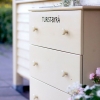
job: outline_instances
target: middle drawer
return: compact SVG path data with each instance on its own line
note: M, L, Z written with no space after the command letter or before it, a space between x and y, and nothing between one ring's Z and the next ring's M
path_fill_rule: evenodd
M81 82L82 80L82 75L81 71L82 65L81 60L82 62L82 57L80 55L76 55L63 52L58 51L45 48L34 46L31 45L30 52L31 62L31 66L30 70L31 76L46 83L59 89L66 92L66 87L72 83L77 81Z

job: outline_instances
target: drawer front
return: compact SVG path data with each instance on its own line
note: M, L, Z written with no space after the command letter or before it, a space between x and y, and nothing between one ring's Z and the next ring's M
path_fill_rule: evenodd
M30 40L31 44L37 45L50 48L57 49L63 51L70 52L78 54L82 54L82 45L81 41L82 42L81 25L81 11L52 11L50 12L34 12L30 13ZM56 22L56 18L57 16L57 20ZM59 17L59 21L58 19Z
M31 78L30 83L30 100L68 100L68 99L70 96L68 94L56 89L57 88L54 88L48 85L37 80L33 78ZM37 97L39 99L34 99Z
M67 53L54 50L44 48L35 46L31 46L30 56L31 58L31 65L30 70L31 76L42 81L55 87L60 89L61 90L66 92L66 87L72 83L78 81L80 82L81 76L81 57L80 55L76 55Z

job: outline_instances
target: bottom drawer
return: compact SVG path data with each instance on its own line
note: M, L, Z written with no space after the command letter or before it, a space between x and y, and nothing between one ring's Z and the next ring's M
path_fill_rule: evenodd
M30 81L30 100L66 100L71 96L69 95L68 94L61 91L46 84L33 78L31 78Z

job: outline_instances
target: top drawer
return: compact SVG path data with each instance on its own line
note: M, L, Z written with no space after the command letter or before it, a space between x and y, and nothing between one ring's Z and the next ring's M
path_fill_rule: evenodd
M75 11L57 11L41 12L31 12L30 15L30 40L31 44L37 45L41 46L55 49L68 52L79 54L82 54L82 44L81 40L82 42L81 25L81 11L79 10Z

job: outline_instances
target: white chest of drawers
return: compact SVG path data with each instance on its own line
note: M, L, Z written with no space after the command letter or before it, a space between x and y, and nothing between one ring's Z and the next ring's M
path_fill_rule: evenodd
M96 67L100 67L100 14L100 7L94 7L90 6L92 7L79 7L67 8L37 9L32 9L30 13L30 65L30 73L31 77L30 88L30 100L36 100L34 99L43 100L66 100L69 96L66 92L66 87L72 83L78 81L81 83L86 84L90 84L91 86L91 82L89 79L89 74L94 71L95 71Z

